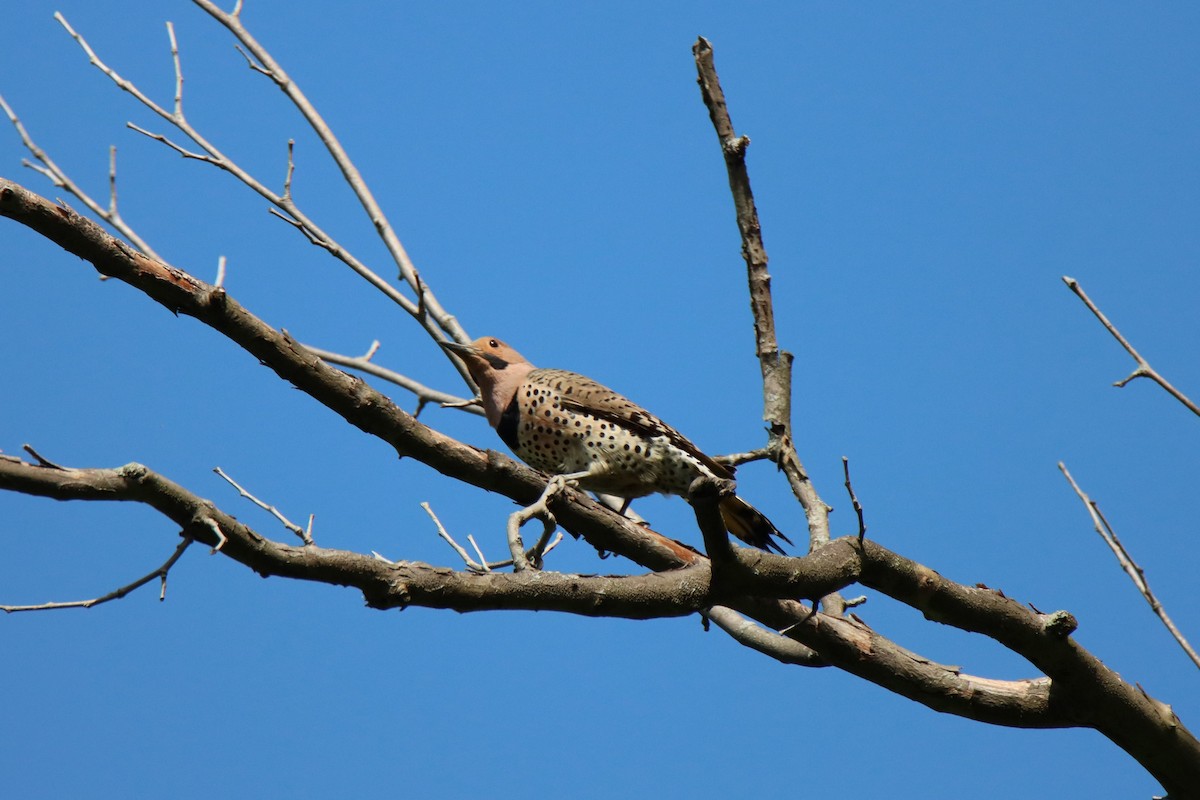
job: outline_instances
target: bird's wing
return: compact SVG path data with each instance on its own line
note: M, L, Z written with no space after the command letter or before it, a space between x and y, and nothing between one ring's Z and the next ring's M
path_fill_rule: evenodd
M734 474L733 469L714 461L682 434L659 418L630 400L593 380L577 374L559 370L540 369L530 373L529 380L552 386L559 394L559 402L564 410L585 414L626 428L640 435L651 437L664 437L674 446L694 457L717 477L730 480Z

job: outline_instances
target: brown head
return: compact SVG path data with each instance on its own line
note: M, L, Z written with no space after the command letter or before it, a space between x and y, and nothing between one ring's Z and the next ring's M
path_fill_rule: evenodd
M442 343L443 347L461 358L478 387L488 421L494 427L498 425L501 415L514 396L517 389L534 366L510 346L497 338L484 336L467 345L451 342Z

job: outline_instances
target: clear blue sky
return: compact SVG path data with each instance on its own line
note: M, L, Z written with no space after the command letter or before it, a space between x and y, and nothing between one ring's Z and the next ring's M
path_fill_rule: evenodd
M644 403L714 453L761 445L761 402L739 246L721 158L695 83L690 47L699 33L711 39L737 128L752 138L749 160L771 261L781 342L796 353L797 445L842 534L854 531L838 460L849 455L873 538L955 579L1079 617L1078 640L1200 729L1199 677L1105 550L1054 464L1062 458L1107 512L1178 624L1200 644L1197 541L1199 421L1147 382L1111 389L1132 364L1059 280L1074 275L1160 371L1199 397L1200 9L1189 4L985 3L398 4L248 1L245 19L334 123L432 288L472 333L504 336L536 363L583 371ZM23 798L274 796L715 797L1150 797L1158 786L1114 745L1091 731L1012 731L938 714L836 671L783 667L687 620L637 623L524 613L373 612L352 591L267 579L195 547L174 570L165 604L152 587L102 609L4 617L2 793ZM26 441L69 466L146 463L279 539L290 535L211 474L217 465L298 521L315 512L319 544L455 565L418 503L428 500L460 539L471 532L497 557L510 502L462 487L364 437L201 324L170 313L15 224L0 223L0 449L15 454ZM59 1L0 4L0 89L42 145L87 188L104 195L108 145L117 144L123 213L171 261L209 279L227 255L229 291L260 316L314 345L354 353L381 339L380 363L457 392L457 375L406 317L276 219L233 180L123 129L126 120L166 130L89 65L50 15L60 9L119 72L168 103L173 81L163 21L178 26L190 119L247 167L280 186L287 137L297 138L296 198L362 257L391 275L372 230L280 93L246 68L224 31L188 3ZM67 504L0 494L0 603L93 597L154 568L175 545L173 526L145 508ZM991 642L931 623L873 592L860 615L906 648L986 677L1028 677L1034 669ZM801 517L779 477L763 465L742 469L740 490L787 531L800 531ZM699 542L685 502L654 497L637 505L660 529ZM481 447L503 447L479 418L431 408L427 423ZM29 170L14 132L0 128L0 172L53 197L58 192ZM550 566L579 572L628 569L568 541Z

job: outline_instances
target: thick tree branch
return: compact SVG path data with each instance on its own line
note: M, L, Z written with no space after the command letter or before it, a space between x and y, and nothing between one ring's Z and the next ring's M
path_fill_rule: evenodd
M594 576L553 573L467 572L411 561L387 562L362 554L313 546L293 546L271 541L201 497L137 463L113 469L55 469L3 457L0 461L0 488L60 500L102 500L146 503L173 521L187 537L216 547L219 541L211 525L216 524L226 540L219 551L264 576L280 576L358 588L373 609L403 608L412 605L465 612L501 609L559 611L583 615L644 619L689 615L708 604L708 564L702 561L672 572L629 576Z
M248 311L224 291L177 269L139 254L86 218L0 177L0 214L30 227L91 264L100 272L132 285L174 313L191 316L231 339L276 373L365 432L390 444L401 457L410 456L450 477L503 494L526 506L535 501L545 487L545 477L499 453L473 448L428 428L369 385L323 362L284 331L273 329ZM601 549L628 557L652 569L674 568L701 558L695 552L623 518L579 492L569 492L575 502L563 503L556 516L564 528Z
M713 585L708 560L684 546L630 523L575 491L554 508L560 522L598 547L625 555L657 572L618 581L535 571L478 575L409 562L388 563L361 554L272 543L201 499L139 467L93 471L57 469L0 459L0 488L58 498L139 500L165 513L190 536L263 573L358 587L373 607L415 605L460 609L537 608L635 618L678 615L715 606L727 607L786 633L829 663L936 709L998 724L1034 727L1084 725L1098 729L1133 755L1178 797L1200 782L1200 745L1167 708L1124 682L1068 636L1075 623L1068 613L1041 615L989 590L961 586L872 542L844 537L802 559L734 548ZM451 477L504 494L527 505L545 488L545 478L497 453L479 451L428 429L364 383L326 364L285 334L262 323L224 292L181 271L142 256L75 213L0 178L0 214L17 220L176 312L193 316L230 338L276 372L362 430ZM857 580L920 610L930 619L987 635L1024 656L1049 677L1022 681L996 681L968 676L918 656L853 620L813 611L786 597L813 597L836 591ZM793 650L791 661L805 663L804 650Z
M837 665L932 707L993 723L1026 727L1064 727L1075 723L1044 702L1045 680L999 681L960 675L957 668L940 665L919 656L856 623L812 611L794 602L729 596L732 607L791 631L792 638L752 627L732 609L713 602L731 593L713 580L707 559L670 571L634 576L586 576L528 570L518 573L456 571L417 562L391 562L355 553L312 546L296 547L269 540L212 504L138 463L114 469L79 469L0 458L0 488L62 500L124 501L145 503L171 519L188 539L197 539L264 576L280 576L351 587L360 590L371 607L381 609L419 606L466 611L507 609L550 610L586 615L644 619L685 615L703 609L738 641L788 663L810 666ZM815 579L829 569L828 558L816 554L791 560L797 574L813 571ZM842 559L855 561L855 552L842 550ZM834 567L838 575L852 574Z

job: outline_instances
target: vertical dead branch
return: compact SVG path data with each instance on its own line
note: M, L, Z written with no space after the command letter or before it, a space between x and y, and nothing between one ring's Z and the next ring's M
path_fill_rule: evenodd
M830 541L828 514L832 509L822 501L810 480L796 451L792 435L791 406L791 373L793 354L779 349L776 334L767 256L744 155L750 142L749 137L736 135L715 67L711 44L701 36L693 47L702 96L719 140L733 197L737 222L742 241L742 254L746 263L751 307L754 320L757 353L763 378L764 418L769 424L771 450L775 461L784 472L795 495L805 512L809 530L810 552ZM829 598L839 607L825 606L830 613L841 614L840 598Z

